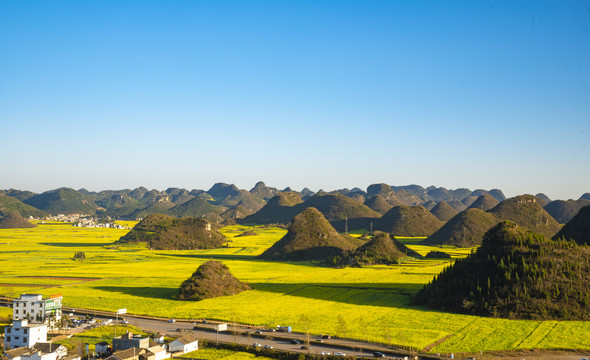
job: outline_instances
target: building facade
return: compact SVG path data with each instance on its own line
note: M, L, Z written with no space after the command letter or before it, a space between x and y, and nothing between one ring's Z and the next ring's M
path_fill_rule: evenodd
M135 348L147 349L149 346L149 337L143 337L139 335L134 336L131 332L121 335L123 336L113 338L113 344L112 346L113 352Z
M27 320L14 320L12 325L5 327L4 332L5 337L4 344L4 349L14 349L24 347L32 347L39 342L47 342L47 324L29 324Z
M62 311L62 295L53 295L48 299L43 299L41 294L21 294L19 299L15 299L13 303L13 320L21 320L25 319L34 322L44 323L49 321L56 322L61 319Z

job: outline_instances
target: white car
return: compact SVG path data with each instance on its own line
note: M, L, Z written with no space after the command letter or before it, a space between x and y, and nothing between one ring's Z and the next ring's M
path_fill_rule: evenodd
M337 352L333 354L335 355L333 356L346 356L346 354L342 352Z
M169 323L173 323L177 321L174 319L169 319L168 321Z
M253 346L256 347L260 347L263 346L259 343L254 343Z
M331 355L331 353L326 351L322 351L321 354L322 356L326 356Z

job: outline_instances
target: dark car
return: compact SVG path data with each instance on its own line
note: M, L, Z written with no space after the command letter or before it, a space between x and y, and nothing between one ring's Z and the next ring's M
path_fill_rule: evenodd
M384 358L385 356L385 354L381 352L374 352L373 355L373 357L378 358Z
M324 335L323 334L322 339L331 339L331 336L329 335Z
M300 347L300 349L305 350L311 350L311 348L313 347L304 345Z
M300 344L302 343L298 340L297 340L294 339L289 342L292 344Z

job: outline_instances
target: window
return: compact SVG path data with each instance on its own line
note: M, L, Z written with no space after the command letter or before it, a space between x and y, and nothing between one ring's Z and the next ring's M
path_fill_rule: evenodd
M17 308L15 311L16 314L19 314L19 310Z
M7 329L7 333L11 333L11 328L9 327L5 328Z
M28 333L28 329L23 329L23 333L26 335Z
M7 338L7 342L10 342L10 336L7 336L6 340Z
M14 340L19 340L19 339L18 335L17 337L14 337Z
M23 337L23 342L26 343L27 343L27 337Z

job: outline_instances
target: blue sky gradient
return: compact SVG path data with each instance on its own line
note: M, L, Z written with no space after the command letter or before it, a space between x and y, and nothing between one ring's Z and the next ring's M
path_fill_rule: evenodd
M555 199L577 198L590 188L590 1L372 1L0 1L0 127L3 154L0 158L0 188L26 189L39 192L64 186L94 190L146 187L160 189L175 187L206 189L221 180L249 190L259 179L271 186L334 190L383 182L393 185L418 184L460 188L499 188L509 195L543 192Z

